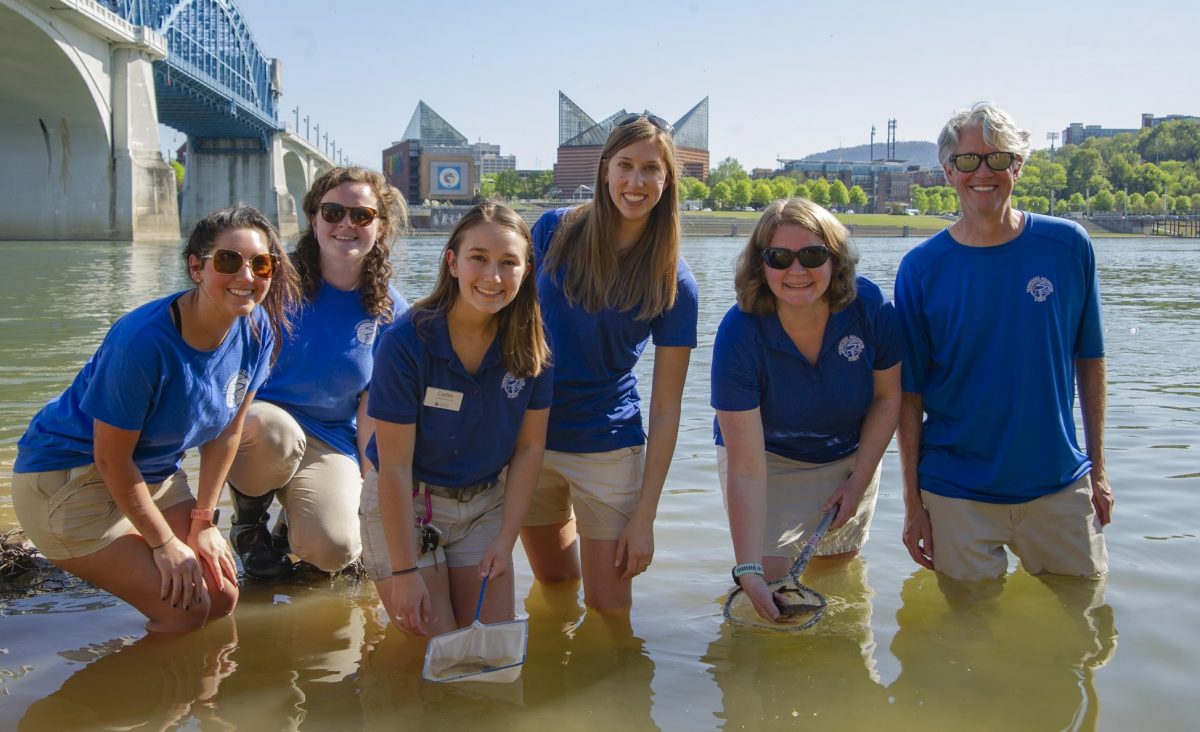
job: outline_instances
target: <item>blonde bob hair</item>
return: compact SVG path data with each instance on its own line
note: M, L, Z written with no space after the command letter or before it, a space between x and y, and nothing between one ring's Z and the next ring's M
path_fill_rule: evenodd
M530 229L521 217L511 209L499 203L485 202L477 205L464 214L451 233L442 254L436 282L430 295L411 305L411 319L419 334L434 316L447 314L459 296L459 285L455 276L451 274L446 251L453 251L457 257L466 231L476 226L488 224L516 233L524 243L524 258L527 270L514 300L495 315L502 359L508 371L518 378L537 377L550 362L550 349L546 339L537 294Z
M636 320L653 319L674 305L677 292L677 271L680 247L680 228L677 189L678 176L674 142L669 133L652 124L644 115L629 123L615 127L609 135L601 153L592 201L568 213L549 247L545 265L558 278L569 303L579 303L591 314L607 308L625 312L637 309ZM626 146L649 139L657 148L665 169L665 182L662 196L652 210L640 240L619 256L614 243L622 217L608 189L605 170L612 157Z
M736 263L735 288L739 309L746 313L761 315L776 312L776 299L766 281L761 251L769 247L779 226L789 224L808 230L820 238L829 249L832 272L829 285L824 296L832 312L840 311L856 299L856 265L860 258L846 227L824 208L804 198L793 198L773 201L763 212Z

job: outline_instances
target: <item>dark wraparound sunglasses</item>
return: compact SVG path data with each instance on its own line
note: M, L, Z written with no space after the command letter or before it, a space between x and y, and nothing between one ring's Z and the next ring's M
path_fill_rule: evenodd
M213 259L213 270L224 275L235 275L247 264L247 260L238 251L223 249L218 249L199 258L202 259ZM278 259L274 254L263 253L254 256L249 260L250 270L254 276L265 279L271 279L278 264Z
M623 127L631 124L641 119L647 120L650 124L668 134L673 134L674 127L664 119L655 115L633 113L620 118L615 123L615 127Z
M829 259L830 253L828 247L821 245L815 245L801 248L795 251L780 247L769 247L762 250L762 259L766 266L778 270L788 270L794 261L798 261L805 268L812 269L820 267Z
M965 173L973 172L979 168L984 161L990 169L997 172L1009 169L1017 158L1017 154L1010 152L993 152L985 155L974 153L963 153L949 156L949 162L959 171Z
M320 204L319 209L322 219L328 223L333 224L340 223L349 212L351 224L357 227L364 227L369 225L378 217L378 211L370 207L362 206L347 207L337 203L328 202Z

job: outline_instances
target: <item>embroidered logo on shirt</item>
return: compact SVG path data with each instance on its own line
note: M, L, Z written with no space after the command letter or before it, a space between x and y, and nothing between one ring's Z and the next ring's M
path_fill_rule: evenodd
M363 320L357 324L355 329L357 341L364 346L372 345L376 337L378 328L375 320Z
M527 381L522 378L518 378L511 374L511 372L506 372L501 383L501 387L509 399L514 399L518 397Z
M851 362L857 361L865 350L865 344L863 340L855 335L849 335L842 338L838 345L838 353Z
M246 395L250 381L250 375L246 370L241 370L231 376L226 385L225 390L225 395L227 407L233 409L238 408L241 404Z
M1026 292L1030 294L1036 302L1044 302L1054 291L1054 287L1051 281L1044 277L1036 276L1029 281L1026 287Z

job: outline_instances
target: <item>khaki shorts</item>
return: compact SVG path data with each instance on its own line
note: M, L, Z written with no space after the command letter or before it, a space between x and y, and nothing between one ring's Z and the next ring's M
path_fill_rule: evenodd
M425 567L443 563L455 568L476 566L482 560L486 548L498 537L502 524L506 472L502 471L495 485L464 502L437 494L429 494L432 513L431 524L442 534L438 549L419 556L416 566ZM362 560L368 576L375 582L391 577L392 567L382 517L379 508L379 473L373 467L364 478L359 514L362 543ZM421 493L413 498L415 511L421 516L425 515L425 492L423 488ZM420 543L420 532L416 531L416 540Z
M34 544L49 560L62 560L84 557L103 549L120 537L137 531L117 506L94 464L66 470L13 474L12 491L14 509L25 533ZM193 499L185 472L181 469L160 484L148 486L153 501L160 511Z
M1008 562L1004 547L1009 546L1030 574L1045 573L1092 578L1107 572L1108 562L1105 541L1091 501L1090 478L1086 475L1074 483L1054 493L1021 504L994 504L959 498L949 498L921 490L921 496L932 523L935 569L955 579L971 581L1001 577L1007 572Z
M601 453L574 453L545 450L542 469L529 511L524 522L524 526L538 526L562 523L575 516L578 535L583 538L601 540L618 540L627 525L638 503L645 462L644 446L634 446Z
M830 463L821 464L796 461L766 451L767 483L767 505L762 556L797 557L806 539L821 520L820 507L852 473L856 453ZM828 532L817 548L816 556L831 556L861 549L869 538L869 529L877 498L881 469L877 467L865 491L856 513L847 523L838 529ZM728 507L727 481L728 461L726 447L717 445L719 477L727 511ZM797 537L787 544L781 540L785 537Z

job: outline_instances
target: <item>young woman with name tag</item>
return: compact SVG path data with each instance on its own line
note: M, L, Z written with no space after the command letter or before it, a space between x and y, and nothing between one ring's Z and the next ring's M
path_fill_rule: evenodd
M529 228L515 212L499 204L483 203L467 212L448 238L433 293L413 305L383 334L376 356L368 412L375 421L375 433L366 450L372 467L365 476L360 510L364 564L393 623L408 634L434 635L471 624L484 577L489 583L480 619L485 623L512 619L516 608L511 554L541 468L552 389L550 354L538 305Z
M671 126L655 115L635 114L616 120L600 155L593 201L580 207L546 212L533 228L538 265L538 289L555 356L554 396L545 464L534 501L520 536L536 578L543 582L583 578L585 603L601 611L626 609L631 606L633 577L647 570L654 554L653 523L678 434L683 388L692 349L697 345L697 282L681 256L677 193L678 172ZM634 368L651 337L655 345L648 432L644 427Z
M19 442L12 487L14 509L28 537L59 567L129 603L148 618L147 630L160 633L183 632L203 627L209 619L229 614L238 600L237 576L230 549L216 527L218 499L239 442L243 420L258 388L266 379L286 328L286 316L298 297L297 278L269 221L258 210L242 205L213 212L195 224L182 253L193 288L144 304L118 319L67 390L38 413ZM199 448L200 468L194 497L181 465L185 450Z

